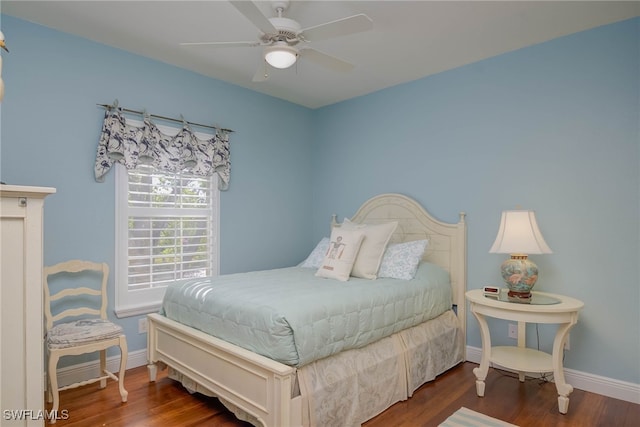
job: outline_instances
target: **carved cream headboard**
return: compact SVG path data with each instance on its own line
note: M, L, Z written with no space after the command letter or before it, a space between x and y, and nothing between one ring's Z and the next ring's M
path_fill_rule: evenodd
M416 201L406 196L399 194L381 194L368 200L362 205L351 219L352 221L371 224L392 221L398 221L398 226L391 240L392 243L404 242L428 238L429 242L423 259L438 265L449 271L453 293L453 298L462 330L466 333L466 307L465 303L466 281L466 229L465 214L460 212L459 223L445 223L437 220L432 216Z

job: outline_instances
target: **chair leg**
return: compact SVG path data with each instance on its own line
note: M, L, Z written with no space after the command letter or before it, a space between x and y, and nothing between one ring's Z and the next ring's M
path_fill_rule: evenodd
M53 399L52 386L50 376L51 371L48 367L47 372L46 378L47 384L47 403L52 403ZM48 364L51 358L51 354L48 354L47 364Z
M49 392L53 397L52 402L53 400L51 411L52 416L49 423L54 424L56 421L56 415L58 411L59 405L59 394L57 378L57 365L59 356L55 354L49 354L48 373L50 389Z
M127 398L128 394L127 390L124 388L124 381L127 361L128 353L126 338L123 334L120 337L120 346L121 356L119 376L119 389L122 400L122 402L127 402Z
M105 372L107 368L106 363L106 350L102 350L99 352L100 366L100 371L99 375L101 376L105 375ZM100 381L100 388L102 389L106 387L107 383L107 379L105 378L101 380Z

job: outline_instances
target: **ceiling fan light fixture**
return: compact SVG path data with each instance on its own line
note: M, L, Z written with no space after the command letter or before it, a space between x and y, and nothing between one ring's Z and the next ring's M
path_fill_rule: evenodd
M264 58L268 64L275 68L284 69L292 66L296 62L298 54L297 50L283 42L276 42L273 46L265 47Z

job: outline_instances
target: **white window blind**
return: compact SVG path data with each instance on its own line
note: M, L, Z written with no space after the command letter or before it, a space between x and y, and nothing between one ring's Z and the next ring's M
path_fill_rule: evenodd
M211 180L183 175L168 176L162 173L156 173L152 167L147 166L128 171L128 207L129 213L128 224L128 283L130 289L143 289L156 286L162 286L177 279L203 277L211 274L213 253Z
M217 247L219 201L216 177L204 177L187 174L176 174L158 171L152 166L139 166L134 170L129 170L119 165L116 169L116 234L116 314L120 317L135 315L156 311L160 304L167 284L176 280L217 275L218 254Z

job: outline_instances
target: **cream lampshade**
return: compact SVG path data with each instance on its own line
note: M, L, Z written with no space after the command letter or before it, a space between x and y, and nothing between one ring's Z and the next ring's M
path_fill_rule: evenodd
M553 253L546 243L540 231L533 211L522 210L503 211L497 236L489 253L511 254L511 257L503 262L501 268L502 277L509 289L509 297L517 299L528 300L531 296L531 290L538 279L538 266L528 259L528 254L548 254Z

